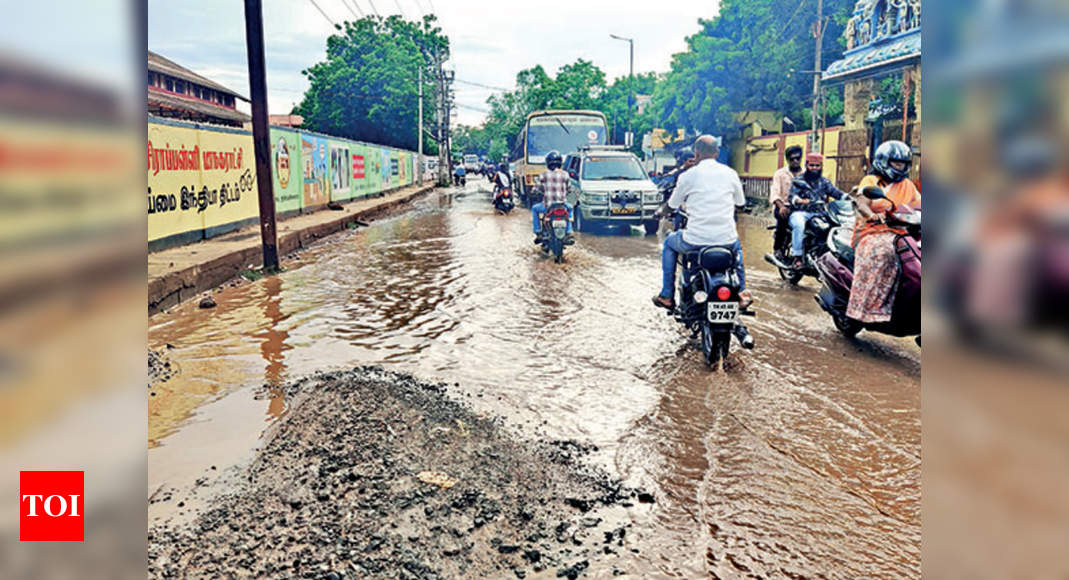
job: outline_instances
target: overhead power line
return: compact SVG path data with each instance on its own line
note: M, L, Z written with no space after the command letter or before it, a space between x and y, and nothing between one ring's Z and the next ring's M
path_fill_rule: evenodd
M376 16L381 16L376 7L373 0L368 0L368 2Z
M453 79L459 83L474 86L497 91L508 92L510 89L499 87L458 79Z
M363 12L355 2L355 0L352 1L352 5L354 5L356 10L351 6L349 0L341 0L348 10L352 13L354 17L358 18L363 18L364 15ZM359 10L359 14L357 13Z
M315 0L309 0L323 16L332 26L336 27L337 25L327 14L316 2Z

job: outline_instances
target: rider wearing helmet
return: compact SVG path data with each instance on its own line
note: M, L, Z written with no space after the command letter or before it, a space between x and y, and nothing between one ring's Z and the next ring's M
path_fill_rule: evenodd
M895 206L921 208L921 196L913 182L908 178L912 161L912 149L901 141L891 140L880 145L874 155L871 174L864 177L855 190L861 192L870 187L882 188L887 199L871 200L861 194L854 197L858 212L853 241L855 252L854 277L847 312L847 317L866 323L890 321L895 296L898 262L894 247L895 237L906 232L886 224L886 213L892 209L891 201Z
M535 234L535 244L542 244L541 220L548 207L557 204L563 204L568 208L569 216L564 244L573 244L572 230L573 208L566 200L570 182L569 175L561 169L562 165L562 156L558 151L554 150L546 154L545 159L547 170L538 177L535 189L543 194L542 201L533 205L532 210L533 229Z

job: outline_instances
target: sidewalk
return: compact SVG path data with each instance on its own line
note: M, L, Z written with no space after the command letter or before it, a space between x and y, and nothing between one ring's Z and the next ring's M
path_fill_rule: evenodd
M159 251L148 254L148 311L150 316L164 309L171 307L222 284L246 270L262 267L262 251L259 223L212 239ZM435 188L434 182L421 185L413 185L376 197L345 203L342 211L326 209L278 221L278 254L283 256L297 249L305 247L320 238L342 230L355 220L366 221L374 216L409 202Z

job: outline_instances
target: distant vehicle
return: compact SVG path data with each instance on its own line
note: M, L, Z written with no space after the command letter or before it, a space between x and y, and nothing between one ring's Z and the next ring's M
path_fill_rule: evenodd
M648 235L656 234L660 223L655 215L663 196L644 170L637 157L622 146L603 146L582 146L578 152L567 156L562 167L569 175L573 190L577 192L575 208L576 229L585 233L599 226L642 226Z
M479 172L480 167L480 163L478 155L472 154L468 154L463 156L463 164L466 171L470 173L475 173Z
M545 171L545 155L554 149L563 156L577 152L580 146L606 144L607 122L603 113L591 110L549 110L530 113L514 143L511 158L515 160L514 179L520 200L527 207L536 202L533 192L536 177Z

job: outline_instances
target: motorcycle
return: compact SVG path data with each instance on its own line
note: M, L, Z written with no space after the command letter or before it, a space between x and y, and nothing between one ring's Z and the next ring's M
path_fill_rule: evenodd
M851 200L827 200L806 205L799 202L804 200L792 199L791 211L810 211L811 215L806 222L803 244L803 267L796 268L780 259L775 253L765 254L764 259L777 268L782 279L792 284L798 284L804 276L818 277L816 262L828 249L828 238L833 228L841 227L853 230L855 217ZM793 181L793 187L811 191L809 184L800 178ZM784 255L789 254L789 246L785 248L775 248L775 250L784 250ZM776 225L767 227L768 230L776 230ZM789 235L786 242L789 244Z
M692 331L692 337L697 339L705 361L710 368L720 367L729 353L732 335L736 338L744 349L753 349L755 343L747 328L740 320L740 316L754 316L752 310L740 308L740 283L736 271L735 254L732 249L721 246L706 246L695 252L681 253L678 258L684 274L678 279L680 302L672 313L676 321ZM684 210L676 210L672 215L676 231L685 228L687 216Z
M493 201L493 205L496 211L500 212L501 214L508 215L515 206L515 203L510 188L501 188L494 197Z
M543 252L552 254L556 263L563 263L563 251L569 217L569 212L566 205L558 203L550 205L542 216L541 221L542 240L541 245Z
M454 185L462 187L466 186L466 175L458 175L454 174L453 181L454 179Z
M910 207L894 205L887 215L887 224L907 232L896 236L894 243L900 266L899 278L890 321L866 324L846 316L853 278L854 254L851 244L852 230L843 227L835 228L828 237L827 249L816 261L818 276L822 286L815 298L820 307L832 316L835 327L846 337L851 338L863 329L899 337L915 336L919 346L921 329L921 212ZM886 199L883 190L877 187L867 187L863 193L869 199Z

